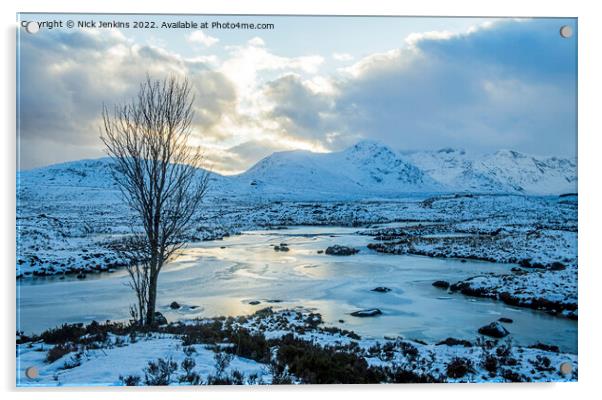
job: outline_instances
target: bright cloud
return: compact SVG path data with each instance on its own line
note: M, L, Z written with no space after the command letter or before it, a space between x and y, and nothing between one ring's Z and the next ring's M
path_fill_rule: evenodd
M264 40L259 37L254 37L248 41L248 44L252 46L260 47L265 46L265 44Z
M213 46L215 44L219 42L219 39L205 34L202 30L196 30L189 35L187 39L189 42L194 43L200 44L207 47Z

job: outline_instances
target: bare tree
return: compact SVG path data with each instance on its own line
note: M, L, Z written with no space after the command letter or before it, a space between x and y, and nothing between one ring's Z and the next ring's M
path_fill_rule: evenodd
M147 314L141 317L146 325L153 325L156 304L158 277L164 264L186 241L187 233L191 227L193 215L198 208L206 192L209 174L200 168L202 156L198 148L192 148L189 144L193 114L192 106L194 101L188 81L174 78L156 81L147 76L146 80L141 84L138 94L131 102L116 106L112 112L103 105L103 132L101 136L108 153L114 161L113 176L127 204L138 216L143 229L143 245L136 243L136 252L143 251L138 264L143 267L130 273L134 287L145 275L148 287L136 286L146 294L140 298L146 303L138 308Z

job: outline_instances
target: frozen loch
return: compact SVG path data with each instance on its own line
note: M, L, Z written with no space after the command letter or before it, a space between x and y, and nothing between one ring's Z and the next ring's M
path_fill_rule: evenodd
M450 337L474 340L480 327L505 316L514 322L506 326L517 344L530 345L539 342L556 344L562 351L577 353L577 322L526 308L513 307L498 301L465 296L459 293L449 293L432 285L435 280L454 282L483 273L507 273L512 268L510 264L454 259L440 259L422 256L381 254L366 248L370 237L357 234L358 228L303 226L277 230L248 231L216 241L192 243L182 251L182 255L162 271L159 287L159 310L171 321L201 317L246 315L268 306L275 309L312 308L321 313L326 324L354 331L363 336L378 338L400 336L405 338L436 342ZM108 274L88 275L87 279L49 277L21 280L18 286L20 327L27 333L36 333L62 323L129 319L125 305L134 302L124 271ZM358 248L360 253L350 256L331 256L321 252L334 244ZM369 318L358 318L351 315L355 311L375 308L383 313ZM289 251L275 251L274 247L285 243ZM174 300L180 306L177 310L169 307ZM387 292L373 291L379 287L389 288Z

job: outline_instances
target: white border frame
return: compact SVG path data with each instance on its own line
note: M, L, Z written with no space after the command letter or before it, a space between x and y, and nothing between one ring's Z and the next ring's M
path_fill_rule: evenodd
M279 399L285 396L292 400L310 397L328 398L343 396L348 399L358 399L376 395L380 399L419 396L423 398L471 398L506 399L511 396L526 395L556 399L586 397L595 391L600 368L596 363L601 354L598 342L601 330L599 303L597 287L602 280L601 265L596 264L597 230L601 222L599 177L602 143L598 135L600 131L600 95L602 16L596 9L595 2L556 1L534 2L511 0L496 3L465 0L443 1L425 0L392 4L383 0L291 0L287 2L272 0L189 1L183 0L128 2L121 0L92 1L75 3L67 0L44 1L40 0L8 0L1 3L3 58L2 63L4 90L0 106L4 131L2 135L3 166L2 171L1 243L4 262L2 268L3 290L2 358L3 391L9 392L6 398L82 399L104 399L117 394L121 398L135 398L143 396L149 400L159 399L168 395L181 399L207 397L218 399L244 396L255 399ZM13 265L15 261L15 175L16 168L15 103L15 33L17 12L75 12L269 14L404 15L451 16L504 16L577 17L579 33L579 137L578 147L579 179L579 255L581 268L579 276L579 383L411 385L373 385L276 387L138 388L16 389L15 384L15 285Z

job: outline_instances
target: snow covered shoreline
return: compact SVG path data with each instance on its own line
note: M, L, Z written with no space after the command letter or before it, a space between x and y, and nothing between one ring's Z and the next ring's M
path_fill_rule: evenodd
M534 197L511 195L487 195L461 194L391 200L323 202L244 202L234 201L212 202L198 214L198 227L191 240L214 240L243 231L274 228L283 229L290 225L343 226L359 227L357 233L372 236L374 241L369 247L376 252L474 259L518 264L512 274L480 276L449 284L464 294L495 298L516 306L538 308L573 318L577 318L577 196ZM73 274L85 279L86 274L115 270L123 265L112 249L113 241L129 233L128 214L114 196L99 196L95 203L90 204L80 201L77 196L91 197L86 188L79 188L78 194L58 192L44 204L24 196L18 215L17 279L38 276Z
M439 343L428 343L402 338L362 338L355 333L324 325L319 314L306 309L272 311L269 307L249 316L212 318L174 323L157 327L151 331L142 331L126 324L65 325L35 337L17 336L17 386L122 385L167 384L172 385L213 384L386 383L451 382L576 381L578 374L577 355L560 353L552 346L536 343L529 347L514 346L510 340L499 340L475 334L475 341L448 339ZM35 365L41 374L32 380L24 378L24 370ZM568 375L558 370L563 363L570 363L573 369Z
M303 310L284 310L250 317L207 319L202 324L219 322L213 333L206 331L191 344L185 327L201 322L174 323L146 334L134 333L134 343L128 330L108 328L89 345L78 339L58 350L59 359L46 363L47 353L60 343L48 343L40 338L20 338L17 346L19 385L105 385L144 384L149 362L170 372L169 384L254 384L314 382L299 365L289 365L287 369L246 353L226 357L229 366L220 372L214 350L217 343L233 343L222 331L226 321L260 335L274 347L299 348L331 359L333 350L346 360L359 360L357 375L377 382L438 382L573 381L577 379L577 355L556 353L553 343L531 347L513 345L508 338L494 341L475 332L475 340L449 340L441 344L396 338L379 339L357 338L355 334L325 327L320 320L308 321L309 313ZM424 255L434 257L471 258L517 264L511 274L483 274L457 282L447 282L451 289L468 295L489 297L522 307L537 308L562 316L577 318L577 196L531 197L527 196L458 194L415 197L393 200L311 202L260 201L212 201L198 214L198 228L191 240L215 240L247 230L282 229L295 225L357 227L358 234L370 236L370 248L375 252ZM119 261L111 250L112 241L130 232L128 215L115 196L95 189L74 187L53 192L43 203L32 189L23 193L18 213L17 278L24 279L37 275L90 274L119 268ZM23 370L32 364L43 366L38 381L23 380ZM573 373L566 377L557 370L563 361L573 364ZM292 332L294 338L280 339ZM116 372L115 364L124 366Z
M515 208L504 199L498 199L498 211L492 211L490 216L477 219L442 223L413 227L376 229L365 233L373 235L377 242L368 246L375 251L396 254L409 254L448 258L471 259L517 264L510 274L488 274L475 276L459 282L449 282L450 291L459 291L466 295L491 298L503 301L509 305L539 309L577 319L578 313L577 279L578 273L577 246L577 200L550 200L526 198L519 201L525 208ZM426 199L427 206L441 209L456 210L483 206L487 199L476 200L475 196L468 196L460 207L456 199L446 198ZM506 208L499 207L506 202Z

